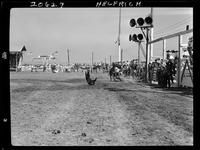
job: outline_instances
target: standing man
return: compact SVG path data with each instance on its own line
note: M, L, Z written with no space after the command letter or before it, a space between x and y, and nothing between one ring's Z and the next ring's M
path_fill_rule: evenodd
M172 59L169 59L166 64L167 78L168 87L172 86L170 84L170 80L173 84L173 66Z
M149 76L149 82L152 83L153 70L153 66L151 62L149 64L149 72L148 70Z

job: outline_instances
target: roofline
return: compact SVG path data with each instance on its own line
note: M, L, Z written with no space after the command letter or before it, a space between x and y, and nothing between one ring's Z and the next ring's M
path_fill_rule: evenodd
M25 46L21 46L23 47L19 50L10 50L10 52L20 52L27 51L26 47Z
M10 53L22 53L22 51L10 51Z
M148 44L150 44L161 41L162 40L168 39L179 36L180 35L188 34L189 33L193 32L193 29L189 29L191 30L186 30L182 31L172 34L158 38L152 41L148 42Z

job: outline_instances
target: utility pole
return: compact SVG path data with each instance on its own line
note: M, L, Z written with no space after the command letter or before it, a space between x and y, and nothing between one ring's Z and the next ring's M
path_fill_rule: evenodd
M16 65L16 73L17 71L17 65L18 67L17 62L18 57L17 59L18 56L16 52L16 63L15 61Z
M177 86L180 87L181 83L181 59L182 45L181 47L182 42L182 38L183 36L182 35L178 35L178 59L177 74Z
M92 53L92 67L93 65L93 51Z
M110 66L112 61L111 60L111 54L110 57Z
M90 70L92 74L93 70L93 50L92 52L92 59L91 70Z
M119 50L118 54L119 52L119 58L118 60L120 63L121 59L121 54L120 41L121 27L121 9L120 7L119 14L119 23L118 36L118 52Z
M143 41L138 41L138 67L139 65L137 72L138 70L139 76L141 74L140 70L141 64L140 56L141 42Z
M69 53L69 49L67 49L68 59L68 65L70 65L70 60Z
M140 67L140 51L141 41L139 41L138 44L138 64Z
M153 55L153 44L150 45L150 50L149 48L150 52L149 56L150 56L149 60L152 61ZM154 31L153 26L150 30L150 41L153 41L153 33ZM151 12L150 17L151 15L152 20L154 20L153 15L153 9L151 6Z
M123 59L123 49L121 49L121 58L120 62L122 63Z
M149 70L149 48L148 44L149 40L149 28L146 28L146 66L145 71L146 75L145 73L146 81L147 83L148 81L149 77L148 79L149 75L148 77L149 74L148 72Z
M162 55L163 61L166 57L166 39L163 39L163 50Z
M149 16L144 19L142 18L141 17L137 19L137 25L135 19L131 19L130 22L130 26L132 27L136 26L136 28L140 28L146 40L146 57L145 78L146 82L148 82L148 73L149 57L150 59L149 54L149 45L148 47L149 41L149 32L151 27L152 29L153 25L153 21L151 17L152 16ZM138 38L140 41L143 37L139 34L138 33L138 37L135 33L133 36L129 35L129 41L138 41ZM146 35L143 30L146 29ZM143 24L146 23L146 25Z

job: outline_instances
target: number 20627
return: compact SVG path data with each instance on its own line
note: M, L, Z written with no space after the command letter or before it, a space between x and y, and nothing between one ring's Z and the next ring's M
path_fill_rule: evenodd
M60 7L61 9L64 5L64 2L55 2L57 3L53 2L37 2L34 1L30 2L30 7L35 7L40 8L44 7L42 8L54 8L58 7L59 8Z

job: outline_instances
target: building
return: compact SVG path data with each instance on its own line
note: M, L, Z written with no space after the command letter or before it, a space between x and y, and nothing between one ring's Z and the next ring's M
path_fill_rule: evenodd
M20 67L22 63L23 57L23 52L27 51L26 50L25 46L24 46L20 48L16 48L15 50L11 50L10 53L9 57L10 65L10 71L18 71L18 70Z

